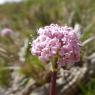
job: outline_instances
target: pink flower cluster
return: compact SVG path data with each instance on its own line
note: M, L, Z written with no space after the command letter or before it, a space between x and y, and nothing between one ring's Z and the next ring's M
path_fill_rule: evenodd
M39 35L32 43L31 53L34 55L38 56L41 61L46 62L50 61L56 54L58 57L57 63L62 66L63 65L67 63L67 64L70 63L78 62L80 59L80 48L79 43L80 43L76 35L76 34L72 28L67 26L60 26L56 24L51 24L50 26L46 26L42 28L39 29L38 32Z
M4 37L5 36L11 36L13 32L12 30L8 28L5 28L0 31L0 35Z

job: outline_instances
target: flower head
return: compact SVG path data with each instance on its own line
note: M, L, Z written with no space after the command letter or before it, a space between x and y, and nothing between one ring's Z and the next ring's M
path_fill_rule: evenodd
M1 30L0 33L0 34L2 37L7 36L11 36L13 32L12 30L8 28L5 28Z
M60 26L56 24L51 24L50 26L46 26L42 28L39 29L38 32L39 35L32 43L31 53L34 55L38 56L41 61L45 62L50 61L56 54L57 56L57 63L62 66L63 65L67 63L67 64L70 63L78 62L80 59L80 48L79 43L80 43L78 38L77 37L75 32L73 28L66 26L62 27L64 26Z

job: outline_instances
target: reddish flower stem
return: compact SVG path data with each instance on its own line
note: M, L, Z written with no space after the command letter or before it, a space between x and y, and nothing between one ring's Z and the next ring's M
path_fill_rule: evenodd
M57 73L57 64L53 63L55 64L52 64L52 68L53 70L51 72L51 76L50 87L50 91L49 95L56 95L56 85Z
M56 95L56 81L57 75L57 71L53 71L52 73L51 71L51 76L50 89L50 95Z

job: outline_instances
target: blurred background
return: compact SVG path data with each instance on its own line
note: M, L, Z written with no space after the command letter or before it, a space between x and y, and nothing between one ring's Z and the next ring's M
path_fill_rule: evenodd
M30 53L31 44L32 40L36 38L37 36L37 29L46 25L53 23L61 25L65 25L72 26L76 31L77 35L81 41L81 61L71 66L66 67L66 69L61 68L58 73L57 84L57 95L95 95L95 1L93 0L0 0L0 95L48 95L48 91L50 79L50 71L49 66L50 65L41 63L37 57L32 56L31 51Z

